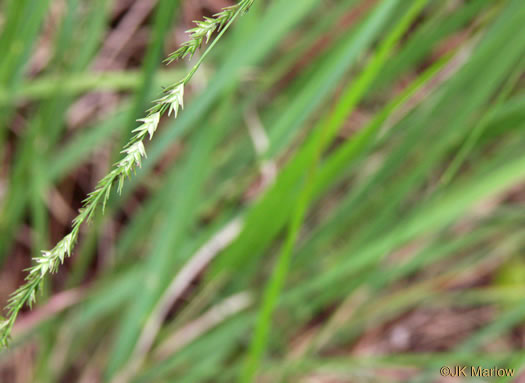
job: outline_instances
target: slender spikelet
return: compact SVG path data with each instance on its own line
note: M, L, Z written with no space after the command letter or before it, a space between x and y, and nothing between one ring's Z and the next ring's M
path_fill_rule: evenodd
M40 256L34 258L34 265L27 270L26 283L10 295L6 309L8 318L0 317L0 346L7 347L13 326L21 309L27 305L31 308L36 299L36 294L41 288L46 276L50 274L56 273L66 258L70 256L78 239L81 225L90 221L97 209L101 204L103 212L112 190L116 184L118 193L122 192L124 181L133 174L137 167L141 166L142 161L146 156L144 141L148 136L151 141L157 129L161 118L167 111L168 116L174 115L176 119L179 111L184 108L184 87L190 81L209 51L238 16L248 10L255 0L241 0L238 4L226 8L215 16L196 23L197 27L189 31L191 38L167 59L169 63L188 56L192 57L204 41L208 42L215 30L221 32L195 65L182 80L166 88L162 96L154 102L153 107L148 110L146 117L137 120L141 125L133 130L134 134L121 152L123 156L106 176L99 181L94 191L89 194L83 202L83 206L73 221L71 232L67 235L51 250L42 252Z
M187 32L190 36L189 40L183 43L181 47L170 55L165 61L170 63L179 59L188 57L192 58L197 50L205 43L208 43L212 35L215 31L219 31L231 21L238 14L239 10L246 11L252 4L254 0L243 0L235 5L225 8L219 13L215 14L213 18L209 18L207 17L202 20L194 22L196 27L189 30Z

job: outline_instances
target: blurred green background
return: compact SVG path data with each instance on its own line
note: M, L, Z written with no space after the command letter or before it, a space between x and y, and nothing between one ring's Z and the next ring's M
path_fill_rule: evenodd
M525 77L525 7L522 0L256 0L251 10L231 27L186 89L186 107L177 120L164 119L157 135L146 147L148 158L137 173L83 231L75 253L45 286L37 306L22 313L15 327L11 348L0 352L0 383L50 382L291 382L295 383L489 381L525 382L525 351ZM188 38L184 31L196 21L232 4L229 0L2 0L0 8L0 304L21 284L33 257L65 236L82 201L119 157L121 148L162 88L179 80L190 67L191 61L164 66L162 60ZM515 368L514 377L440 378L439 367L456 365Z

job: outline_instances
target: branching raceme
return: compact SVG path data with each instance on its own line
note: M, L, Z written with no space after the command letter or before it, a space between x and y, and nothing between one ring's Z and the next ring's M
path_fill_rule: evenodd
M35 263L28 271L25 284L18 289L10 296L7 307L7 318L0 317L0 346L7 347L13 326L20 311L26 305L31 307L47 275L56 273L66 257L70 256L78 239L81 225L91 219L97 208L101 205L103 213L112 190L115 185L120 195L124 182L141 164L142 159L146 157L144 142L147 136L151 140L157 129L161 117L167 112L168 116L172 114L177 117L179 109L183 109L184 90L185 86L191 79L209 52L237 17L249 9L255 0L241 0L235 5L226 8L212 18L207 18L203 21L196 21L196 27L188 31L191 38L167 58L168 63L188 57L192 57L203 44L208 42L214 32L219 32L218 36L203 54L195 65L183 79L165 89L162 97L155 101L154 105L148 112L145 118L137 120L142 124L133 131L134 135L122 150L123 158L114 165L110 173L100 180L95 189L84 201L78 215L73 221L71 232L67 235L51 250L42 252L40 256L34 259Z

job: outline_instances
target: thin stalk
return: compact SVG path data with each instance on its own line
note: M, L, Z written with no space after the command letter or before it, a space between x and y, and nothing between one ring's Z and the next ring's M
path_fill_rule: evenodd
M454 179L469 155L482 136L491 119L491 113L500 106L501 106L511 93L523 73L523 65L525 61L522 60L511 75L501 90L492 106L490 106L481 119L470 133L465 142L461 147L449 166L445 171L441 179L441 187L445 187Z

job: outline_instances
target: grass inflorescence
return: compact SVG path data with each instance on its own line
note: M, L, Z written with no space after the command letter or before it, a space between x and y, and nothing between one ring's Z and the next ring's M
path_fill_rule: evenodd
M27 270L28 274L24 284L10 296L7 307L7 318L0 317L0 345L6 347L9 341L10 334L20 310L26 305L31 308L46 276L57 272L60 266L71 254L79 237L80 229L83 224L89 222L99 207L104 211L114 185L121 194L125 179L130 177L146 156L144 142L146 138L152 139L158 127L161 117L167 112L168 117L172 115L177 118L179 110L184 107L184 87L190 81L208 53L237 16L247 11L252 4L254 0L243 0L235 5L226 8L212 18L207 18L203 21L196 21L197 27L188 31L190 38L176 51L169 56L168 63L194 55L204 42L208 42L215 30L220 32L216 39L183 79L172 85L165 88L162 97L156 100L153 107L148 110L148 114L144 118L137 120L142 124L133 130L134 134L121 151L122 159L115 163L112 170L100 180L95 188L83 202L83 207L79 210L79 214L74 218L71 231L50 250L42 252L40 256L34 258L34 265Z
M220 30L230 22L236 15L241 8L243 12L247 11L252 4L254 0L244 0L235 5L224 8L221 12L215 14L213 18L205 17L203 21L195 21L196 27L188 31L191 37L190 39L183 43L181 47L171 54L168 57L165 61L168 63L188 57L192 58L197 50L201 47L204 42L208 42L214 32Z
M0 322L0 333L11 334L8 348L0 349L0 382L59 382L64 381L225 383L384 380L386 371L391 382L435 381L442 366L471 364L515 369L514 378L523 374L525 354L520 351L525 317L524 212L525 146L525 52L523 0L472 1L388 0L277 0L256 2L234 32L222 34L251 5L251 1L231 0L86 1L9 0L0 4L0 128L0 149L4 149L0 179L0 289L0 300L21 285L23 265L36 256L25 285L10 298L11 311ZM164 72L160 64L162 48L179 30L174 22L190 25L189 40L166 59L192 59ZM191 76L205 59L206 70ZM223 49L215 49L218 35ZM79 215L71 207L83 206ZM110 146L120 136L126 140Z

